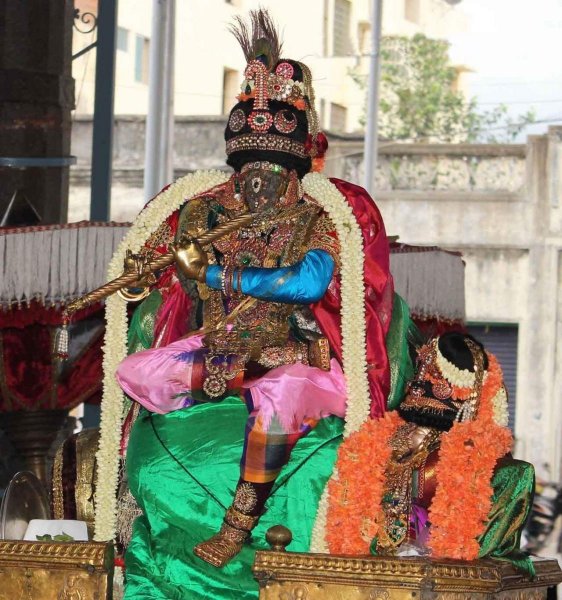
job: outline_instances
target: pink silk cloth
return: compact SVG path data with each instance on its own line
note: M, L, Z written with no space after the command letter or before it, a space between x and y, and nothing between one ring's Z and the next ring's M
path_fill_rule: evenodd
M306 418L317 419L332 415L344 418L346 406L346 387L344 375L338 361L332 358L330 372L299 363L285 365L272 369L262 376L244 381L242 387L250 391L254 410L259 411L263 427L267 429L273 416L277 417L284 430L288 432L296 430ZM163 414L189 406L194 401L186 401L185 392L189 389L192 377L190 360L185 360L186 353L197 352L202 348L202 336L198 335L179 340L166 346L138 352L130 355L120 363L116 375L118 381L125 393L150 411Z

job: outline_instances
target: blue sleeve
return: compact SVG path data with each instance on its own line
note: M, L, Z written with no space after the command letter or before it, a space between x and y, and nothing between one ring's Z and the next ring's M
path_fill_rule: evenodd
M243 270L241 281L242 293L262 300L296 304L309 304L319 301L325 293L333 275L335 264L334 259L325 250L315 249L306 253L303 259L294 265L287 267L272 268L248 267ZM211 288L221 290L222 267L215 265L209 265L206 275L206 282ZM233 280L235 287L237 277Z

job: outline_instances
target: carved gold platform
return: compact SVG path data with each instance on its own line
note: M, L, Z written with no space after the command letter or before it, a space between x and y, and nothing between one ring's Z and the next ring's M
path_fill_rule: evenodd
M273 551L257 551L253 567L254 575L260 585L260 600L497 600L541 600L547 598L547 588L562 583L562 572L556 560L537 559L535 565L537 576L532 582L507 562L495 560L482 560L469 563L458 561L438 561L422 558L355 557L285 552L284 547L290 542L291 532L280 525L270 529L265 535Z
M420 558L342 557L323 555L260 551L255 554L254 574L260 585L260 600L487 600L495 599L508 600L541 600L547 598L547 588L562 582L560 567L556 560L540 560L536 562L537 578L531 582L508 563L500 561L484 560L469 564L457 561L438 562Z
M10 541L0 541L0 600L109 600L113 570L113 548L111 544L92 542L69 542L61 543Z

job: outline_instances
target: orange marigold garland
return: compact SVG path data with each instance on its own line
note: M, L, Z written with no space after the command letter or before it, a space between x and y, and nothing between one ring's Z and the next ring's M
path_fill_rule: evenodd
M338 479L331 479L328 485L328 508L326 532L326 539L330 552L334 554L367 554L373 537L378 533L378 527L375 517L379 512L385 483L384 466L390 457L391 450L388 442L403 422L398 413L390 412L379 419L366 421L359 430L349 436L341 445L338 452L337 467Z
M442 435L438 462L435 473L437 484L436 492L431 504L429 515L431 530L428 545L433 557L475 560L479 553L478 537L484 532L491 507L493 490L491 484L492 475L497 461L511 449L513 441L511 431L494 423L492 399L502 384L502 373L496 358L488 353L489 364L486 377L483 383L481 398L476 418L472 421L456 423L450 431Z
M473 421L455 423L449 432L442 434L436 473L437 487L429 512L431 528L428 546L433 557L472 560L478 558L479 548L477 538L484 532L493 494L491 479L497 461L511 449L513 440L510 430L495 423L492 400L502 384L502 373L496 358L487 352L489 362L476 417ZM355 433L349 436L340 446L336 467L339 479L330 481L328 488L328 506L326 541L331 553L358 555L368 553L372 541L384 520L381 504L385 481L385 469L392 452L389 443L396 430L406 422L395 411L377 420L368 421Z

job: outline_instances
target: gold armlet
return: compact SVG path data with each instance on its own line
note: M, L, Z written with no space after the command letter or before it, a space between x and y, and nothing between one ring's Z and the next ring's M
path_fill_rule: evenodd
M330 349L328 340L325 337L321 337L316 340L309 342L308 355L310 365L321 369L325 371L329 371L331 367L330 364Z

